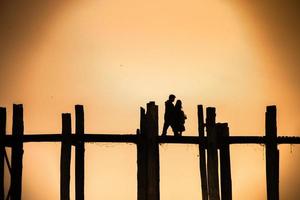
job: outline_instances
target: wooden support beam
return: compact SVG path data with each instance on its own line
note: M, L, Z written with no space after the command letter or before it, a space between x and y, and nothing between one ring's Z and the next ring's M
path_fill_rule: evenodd
M224 200L232 200L232 187L231 172L230 153L230 148L228 143L224 142L229 136L229 130L228 125L227 123L217 124L217 129L220 146L220 163L221 191L221 199Z
M74 134L76 135L71 135L72 144L76 145L77 141L92 142L103 142L122 143L136 143L137 141L137 136L132 134L90 134L78 135ZM32 134L28 135L24 135L23 137L23 141L24 143L35 142L61 142L63 137L62 138L62 134ZM10 147L11 147L14 140L12 136L11 135L7 135L4 137L4 141L0 141L1 144L5 144L5 146Z
M206 120L207 140L208 138L207 145L207 151L208 157L207 161L208 165L207 164L208 174L208 179L209 199L212 200L220 200L219 190L219 186L218 165L218 159L217 144L216 125L215 120L216 122L216 115L215 108L211 107L210 107L206 109L206 113L207 115Z
M65 114L62 114L62 133L63 139L61 147L61 151L60 172L60 199L63 200L69 200L70 198L70 172L71 152L71 138L70 140L71 132L71 114L67 113L63 113Z
M269 106L267 107L266 116L266 125L265 123L266 129L266 168L267 190L267 199L270 200L279 200L279 151L277 147L277 129L276 110L276 106Z
M198 125L199 143L199 164L200 170L201 184L202 196L202 200L208 200L208 196L207 179L206 159L206 155L205 148L202 142L201 141L204 137L204 124L203 107L202 105L198 105L197 109L198 119Z
M136 134L103 134L97 133L99 134L85 134L79 137L75 135L71 136L73 143L79 140L83 140L86 142L102 142L125 143L137 143L138 137ZM207 137L202 138L198 136L183 136L179 137L169 136L162 136L164 137L158 136L158 143L188 144L194 144L199 145L199 143L205 146L207 142ZM54 134L29 134L23 136L23 143L36 142L62 142L62 135L56 133ZM266 144L266 136L231 136L224 141L230 144ZM276 138L278 144L300 144L300 137L290 136L280 136ZM6 147L11 147L14 140L13 139L12 135L5 135L4 140L0 141L1 144L5 144Z
M140 132L138 136L137 149L137 183L138 187L137 192L138 200L147 200L147 196L146 198L147 192L147 156L146 139L145 128L146 118L145 109L141 107L140 112Z
M4 191L4 173L5 155L5 147L4 143L1 142L0 145L0 199L4 199L5 196ZM3 141L4 137L6 134L6 108L2 108L1 106L0 111L0 141Z
M75 145L75 199L78 200L84 200L84 174L85 158L84 160L85 152L85 144L83 140L78 140ZM76 124L76 135L79 136L83 136L84 134L84 109L82 105L77 105L75 106Z
M142 107L141 110L140 133L138 136L137 148L138 180L138 200L159 200L160 197L159 190L159 157L158 128L158 106L153 102L147 103L147 113Z
M13 106L13 120L12 135L14 138L14 142L12 147L11 164L12 169L11 180L11 200L21 200L22 184L22 172L23 150L23 145L22 138L24 133L23 112L23 107L20 103L19 105L15 104Z
M156 103L154 102L150 102L147 104L146 123L146 129L145 134L146 132L147 160L147 179L148 177L147 186L147 200L159 200L160 198L160 187L159 183L160 177L159 168L159 153L158 132L158 106L154 104Z

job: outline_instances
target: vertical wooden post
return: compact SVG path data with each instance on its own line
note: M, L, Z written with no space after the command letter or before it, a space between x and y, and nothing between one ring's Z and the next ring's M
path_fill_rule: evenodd
M76 124L76 133L77 139L75 149L75 194L76 200L84 200L84 169L85 163L84 154L85 150L84 135L84 109L82 105L77 105L75 106Z
M207 114L206 123L208 143L207 149L208 157L208 161L207 159L208 165L208 179L209 199L212 200L220 200L219 189L219 185L218 166L218 162L217 141L216 128L215 119L216 117L215 108L211 107L208 107L206 111Z
M265 132L266 138L266 169L267 189L267 199L270 200L278 200L279 198L279 151L277 147L277 131L276 110L276 106L269 106L267 107L266 116L266 125L265 123L266 129L266 134Z
M147 105L146 121L147 120L146 126L147 158L147 176L148 180L147 187L148 191L147 192L147 200L159 200L160 198L160 190L159 181L160 177L159 170L159 154L158 133L158 106L154 104L156 103L154 102L149 102Z
M147 199L146 194L147 196L147 154L145 128L146 117L144 108L140 108L140 134L138 135L137 150L137 182L138 188L137 192L138 200L145 200Z
M4 137L6 133L6 108L2 108L1 106L0 111L0 199L4 199L4 162L5 150Z
M62 134L63 140L62 138L61 152L60 171L61 175L60 180L60 199L63 200L69 200L70 198L70 172L71 152L71 114L67 113L63 113L65 114L62 114Z
M11 200L21 200L22 184L22 172L23 150L23 136L24 132L23 115L23 107L20 103L20 105L13 104L13 126L12 130L13 140L11 162L12 171L11 178Z
M207 177L206 160L205 147L203 144L199 144L199 160L200 172L201 180L202 198L204 200L208 200L208 194L207 181ZM204 138L204 122L203 111L203 107L202 105L198 105L197 109L198 117L198 129L199 139L202 138Z
M229 130L228 125L227 123L223 123L218 126L218 135L220 139L220 158L221 188L221 196L222 200L232 200L232 190L231 171L230 154L230 150L229 145L227 142L227 140L229 136Z
M159 180L160 177L159 172L159 155L158 132L158 107L155 102L151 102L147 104L147 112L141 107L141 113L140 132L137 146L138 170L138 200L159 200L160 198L159 189L160 191Z

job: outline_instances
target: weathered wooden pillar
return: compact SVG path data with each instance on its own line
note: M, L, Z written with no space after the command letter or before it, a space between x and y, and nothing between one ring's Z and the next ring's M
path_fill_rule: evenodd
M145 131L145 124L146 120L145 109L141 107L140 112L140 127L137 144L137 182L138 188L137 192L138 200L145 200L147 199L146 194L147 196L147 153Z
M277 131L276 110L276 106L269 106L267 107L266 116L266 125L265 123L266 131L265 133L266 137L266 169L267 189L267 199L270 200L278 200L279 198L279 151L277 147Z
M71 114L67 113L63 113L65 114L62 114L62 135L63 139L62 140L61 151L60 172L60 199L63 200L69 200L70 198L70 172L71 152Z
M207 178L206 159L206 155L204 143L200 144L199 142L199 158L200 174L201 180L202 198L204 200L208 200L208 194L207 182ZM198 105L197 114L198 112L198 129L199 139L203 139L204 137L204 122L203 111L203 107L202 105Z
M138 159L138 200L159 200L160 196L159 191L160 191L159 184L159 180L160 176L159 171L159 155L158 132L158 106L153 102L147 103L147 112L143 109L141 109L141 128L137 147L138 151L137 155Z
M12 146L11 165L12 169L11 180L11 200L21 200L22 184L22 172L23 150L23 137L24 133L23 114L23 107L20 103L20 105L14 104L13 107L13 125L12 130L13 142Z
M75 149L75 194L76 200L84 200L84 173L85 159L84 160L85 153L84 155L85 149L85 144L83 139L84 135L84 109L82 105L77 105L75 106L76 124L76 133L77 139Z
M0 199L4 199L4 166L5 150L4 137L6 133L6 108L2 108L1 106L0 111Z
M147 186L147 200L159 200L160 198L160 188L159 181L160 177L159 168L159 153L158 132L158 106L154 104L156 103L154 102L150 102L147 104L146 123L146 127L145 134L146 132L147 154L147 179L148 177Z
M227 142L229 135L229 130L228 125L227 123L217 124L219 142L220 146L220 163L221 191L221 199L224 200L232 200L232 190L231 171L230 154L230 150L229 145Z
M208 179L209 199L212 200L220 200L219 190L219 186L218 165L218 159L217 144L216 125L215 121L216 116L215 109L216 108L210 107L206 109L207 116L206 120L207 138L208 139L207 144L207 149L208 157L207 161L208 175Z

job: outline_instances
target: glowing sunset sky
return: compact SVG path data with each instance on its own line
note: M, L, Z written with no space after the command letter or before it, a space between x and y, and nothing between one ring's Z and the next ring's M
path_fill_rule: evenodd
M174 93L183 103L183 108L188 117L185 135L196 135L197 126L196 109L198 104L217 107L217 121L229 123L231 135L263 135L265 105L276 104L278 108L278 135L300 135L299 99L300 95L300 36L299 15L300 5L295 1L251 1L191 0L184 1L158 0L147 1L141 0L104 0L100 1L32 1L16 3L0 2L0 106L8 107L8 118L11 119L12 103L24 103L25 133L59 133L61 128L61 112L74 112L74 104L81 104L85 105L86 133L134 133L139 124L139 107L154 99L159 106L161 129L163 121L164 102L170 93ZM136 149L134 145L124 144L99 144L86 144L86 199L132 200L136 198ZM161 145L161 200L192 200L201 199L197 146L189 145ZM23 200L52 199L59 199L59 168L60 144L25 144L23 186ZM237 200L266 200L264 147L257 145L235 145L231 147L232 161L233 198ZM280 191L281 199L297 200L300 195L298 189L300 177L297 172L300 161L300 147L280 146ZM112 186L120 188L119 193L112 191ZM8 120L8 132L10 132L12 121Z

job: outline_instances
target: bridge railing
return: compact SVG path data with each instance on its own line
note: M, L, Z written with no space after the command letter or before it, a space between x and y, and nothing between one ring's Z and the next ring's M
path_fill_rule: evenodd
M23 109L23 105L13 105L13 126L11 135L6 135L6 108L0 108L0 199L21 200L22 187L23 144L29 142L61 142L60 177L60 199L65 200L70 200L70 176L71 146L75 146L75 200L84 200L84 184L85 142L114 142L133 143L137 145L137 193L138 200L159 200L160 196L159 177L160 179L159 160L159 144L164 143L189 144L195 144L199 145L199 169L201 181L202 200L232 200L231 170L230 161L230 150L229 146L232 144L264 144L266 147L266 168L267 200L279 200L279 144L300 144L300 137L277 137L276 106L268 106L266 110L265 136L230 136L229 128L227 123L216 123L216 109L212 107L206 108L206 117L204 120L203 108L202 104L198 106L198 136L159 136L158 123L158 106L153 102L148 102L146 109L140 108L140 126L136 133L132 134L89 134L84 131L84 109L82 105L75 105L75 133L72 133L71 127L71 113L62 113L62 129L61 133L51 134L44 134L24 135ZM10 173L11 182L8 193L5 198L4 183L4 168L6 162ZM11 158L7 157L6 148L11 148Z

